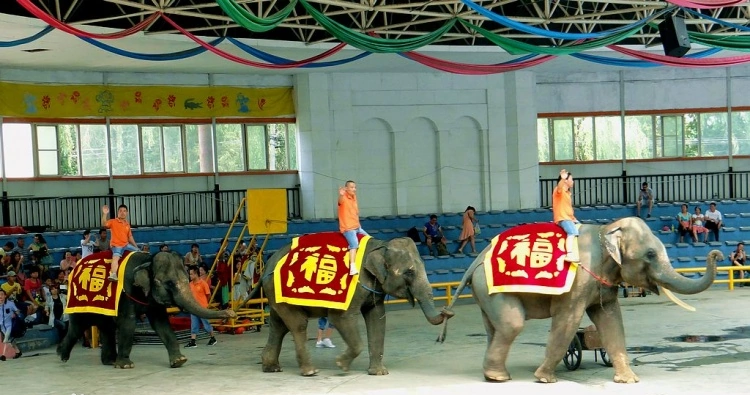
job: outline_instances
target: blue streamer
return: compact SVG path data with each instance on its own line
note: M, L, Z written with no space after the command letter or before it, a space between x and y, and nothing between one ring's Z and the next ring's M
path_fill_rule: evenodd
M617 28L605 31L593 33L566 33L547 30L527 25L513 20L493 12L475 3L471 0L462 0L463 3L480 14L499 24L527 33L555 39L572 40L601 38L626 31L640 26L644 26L650 21L668 11L670 11L675 7L670 7L653 14L649 17L635 23Z
M154 61L168 61L185 59L199 55L207 51L207 49L200 46L190 49L176 52L161 54L150 54L133 52L117 48L88 37L79 37L79 38L88 43L111 53L121 56L139 60ZM224 36L210 42L208 43L212 46L216 46L225 40Z
M745 26L736 24L729 22L724 21L720 19L712 17L690 9L685 8L681 8L682 10L695 16L702 19L706 19L721 25L737 29L741 31L746 31L746 32L750 31L750 27Z
M42 37L54 30L53 26L48 26L39 32L31 36L24 38L16 40L10 41L0 41L0 48L6 48L13 47L30 43L37 40Z
M241 42L229 36L228 40L233 44L243 51L257 58L270 63L278 65L282 65L296 62L293 60L284 58L259 50ZM364 52L352 57L334 61L318 62L310 63L299 67L301 68L315 68L337 66L352 62L363 58L372 54L371 52Z
M585 54L585 53L570 54L576 58L587 61L612 66L645 68L662 67L664 65L647 61L627 59L621 59L609 57ZM717 53L722 50L719 48L712 48L693 54L685 56L691 58L703 58Z

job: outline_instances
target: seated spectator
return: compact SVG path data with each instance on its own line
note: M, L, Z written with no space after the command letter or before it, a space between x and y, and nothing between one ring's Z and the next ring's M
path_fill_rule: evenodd
M692 225L691 216L688 211L688 207L687 204L682 204L681 208L681 212L677 214L679 241L681 243L683 243L685 235L692 235ZM697 239L693 238L694 243Z
M59 270L64 271L75 266L76 262L76 261L75 257L71 251L65 251L65 253L64 258L60 261Z
M704 227L704 223L705 219L700 207L695 207L695 214L693 214L691 219L692 221L692 231L694 240L698 241L698 233L704 233L703 239L703 243L707 242L708 234L708 229Z
M199 245L195 243L191 245L191 249L184 257L184 264L186 267L193 266L198 266L203 264L203 259L200 253L199 249Z
M20 236L17 240L16 247L10 252L18 252L21 254L24 261L28 261L29 259L29 251L25 246L25 238Z
M38 276L40 272L38 268L32 268L30 271L29 278L26 279L23 286L24 292L22 299L23 301L28 302L38 307L43 305L44 303L42 288L42 283Z
M2 248L0 251L0 256L3 256L10 255L10 254L13 250L15 246L13 242L7 242Z
M48 271L53 264L52 257L49 253L47 244L42 234L35 234L34 240L29 248L30 254L36 257L37 262L43 267L44 272Z
M654 194L651 188L649 188L647 182L643 182L639 194L636 205L637 205L637 216L640 217L641 209L641 205L648 205L648 209L647 218L651 217L652 210L654 202Z
M746 261L746 253L744 250L744 242L739 242L735 250L730 254L729 259L733 266L744 266ZM744 281L745 275L745 270L739 270L739 278ZM744 287L746 283L743 282L739 283L739 287Z
M94 253L99 252L106 251L110 249L110 241L108 238L108 234L107 229L99 229L99 238L95 241L94 248Z
M21 279L20 274L22 274L23 266L23 255L17 251L13 251L10 256L10 263L9 270L14 271L17 275L20 282ZM25 279L25 275L24 277L23 279Z
M0 354L0 361L5 361L6 359L5 354L7 350L7 346L11 345L15 351L14 359L21 357L22 353L15 342L15 339L11 336L13 321L14 318L20 315L19 309L14 302L8 299L5 291L0 290L0 342L2 342L2 354Z
M5 255L0 258L0 284L4 282L8 271L12 270L11 265L11 256L9 255Z
M472 253L476 253L475 240L475 227L478 223L478 221L475 217L475 208L471 206L468 206L465 211L463 215L462 224L462 231L459 237L459 241L462 241L456 253L463 254L463 249L468 242L471 246Z
M159 249L159 252L169 252L170 250L169 246L166 244L162 244Z
M60 294L65 295L67 295L68 285L68 276L69 272L73 269L67 269L66 271L62 271L62 270L59 272L55 281L55 285L59 290Z
M56 328L61 339L64 337L67 332L68 324L68 315L64 313L66 305L66 295L62 294L57 286L53 285L50 288L50 298L47 300L46 305L45 312L48 317L48 325Z
M43 298L46 304L48 302L51 296L51 289L54 285L54 283L53 279L45 274L45 275L42 276L42 292Z
M431 256L433 253L433 243L435 246L435 256L443 255L447 255L447 250L446 245L447 240L444 235L442 228L437 221L437 216L434 214L430 216L429 221L424 224L423 231L425 238L425 243ZM446 253L440 253L445 251Z
M149 245L144 243L141 247L141 251L145 253L149 253L150 255L150 247Z
M704 215L705 219L705 227L715 235L715 241L719 242L719 236L720 230L722 226L722 216L720 212L716 208L716 203L711 203L709 207L709 211Z
M96 243L91 239L91 235L89 230L84 230L82 239L80 243L81 249L81 258L84 258L92 254L93 254ZM71 267L75 267L75 262L74 262Z
M7 272L7 282L1 285L0 287L5 293L8 299L14 302L20 300L23 290L20 283L16 282L16 273L12 270Z

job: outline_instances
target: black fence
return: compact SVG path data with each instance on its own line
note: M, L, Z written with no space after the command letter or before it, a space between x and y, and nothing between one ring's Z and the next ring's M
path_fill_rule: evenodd
M750 172L735 172L730 169L726 172L712 173L644 175L630 176L624 174L618 177L610 177L574 178L573 201L575 206L588 206L635 203L642 183L647 182L654 193L657 201L678 202L703 201L723 199L741 199L750 197ZM542 207L551 207L552 192L557 184L558 179L540 179L540 203Z
M49 230L73 230L98 228L100 224L102 206L106 204L114 209L121 204L128 205L130 213L129 220L133 226L162 226L230 222L240 203L246 194L247 190L221 190L217 188L213 191L119 195L110 190L110 194L97 196L44 198L9 198L5 193L0 203L2 207L1 218L3 226L23 226L28 229ZM301 218L300 188L287 188L287 211L289 219ZM246 210L243 209L240 214L241 221L246 221Z

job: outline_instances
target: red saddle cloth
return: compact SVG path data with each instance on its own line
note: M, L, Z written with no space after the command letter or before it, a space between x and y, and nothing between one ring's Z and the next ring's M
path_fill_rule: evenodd
M116 316L120 297L122 293L125 270L127 264L132 253L126 250L119 262L118 277L120 281L114 282L108 279L113 255L111 250L101 252L92 254L77 262L69 278L69 291L65 313L69 314L76 313L96 313L111 316Z
M572 285L578 265L564 260L566 254L565 243L567 235L562 228L553 223L536 223L517 226L509 229L492 239L490 252L485 256L484 267L490 294L500 292L522 292L558 295L569 291Z
M321 307L339 309L347 309L354 293L357 276L349 276L349 252L348 243L340 232L326 232L306 235L293 239L289 253L280 260L274 271L275 290L277 302L313 307ZM359 235L360 242L356 258L356 264L360 271L369 237Z

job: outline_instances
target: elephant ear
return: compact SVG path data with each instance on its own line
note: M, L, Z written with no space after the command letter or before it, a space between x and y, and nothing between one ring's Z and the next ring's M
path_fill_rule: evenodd
M615 228L610 230L605 234L604 238L605 242L605 246L610 255L613 259L618 265L622 265L622 260L620 248L620 242L622 235L622 231L620 227Z
M148 296L151 288L151 283L149 269L151 264L150 262L139 266L134 270L134 276L133 285L141 288L145 296Z
M375 248L367 252L364 264L364 268L373 275L374 275L379 283L383 284L387 275L387 263L385 257L385 253L387 249L384 246Z

